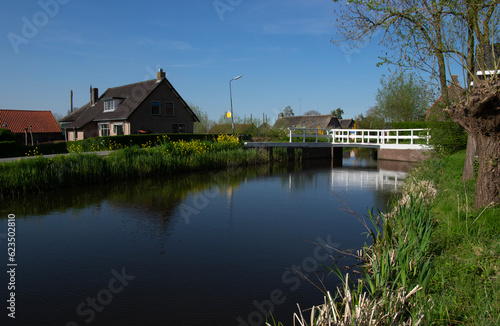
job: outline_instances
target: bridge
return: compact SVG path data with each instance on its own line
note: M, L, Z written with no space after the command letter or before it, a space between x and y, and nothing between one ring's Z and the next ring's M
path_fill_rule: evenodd
M313 149L319 150L323 149L323 154L319 154L320 156L313 155L312 157L327 157L325 153L325 149L331 151L331 158L339 158L342 154L342 148L347 147L361 147L377 149L380 159L408 161L419 161L424 158L420 154L433 148L429 143L430 138L429 129L386 129L382 130L366 129L337 129L303 128L288 128L289 132L289 142L246 142L244 147L251 148L265 148L272 151L272 148L288 148L292 150L295 148L307 149L309 153L313 153Z

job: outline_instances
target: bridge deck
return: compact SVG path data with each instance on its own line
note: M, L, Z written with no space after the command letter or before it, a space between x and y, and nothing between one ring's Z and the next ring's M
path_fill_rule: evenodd
M429 144L430 135L428 129L395 129L391 130L355 129L336 129L302 128L289 128L289 142L267 142L245 143L245 146L250 148L255 147L267 148L274 147L301 148L332 148L355 147L361 147L379 149L396 149L425 150L433 148ZM301 138L303 142L293 142L293 138ZM314 138L314 142L306 142L307 138ZM320 140L326 138L326 142Z
M364 143L343 143L315 142L296 142L292 143L286 142L245 142L244 146L248 148L342 148L346 147L351 148L363 148L386 149L405 149L424 150L431 149L431 146L427 145L413 144L386 144Z

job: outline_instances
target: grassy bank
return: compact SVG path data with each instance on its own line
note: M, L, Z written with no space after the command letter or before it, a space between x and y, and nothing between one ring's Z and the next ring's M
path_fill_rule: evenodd
M33 192L98 183L114 180L121 180L166 175L180 172L210 169L219 169L234 166L241 166L259 164L269 161L267 153L256 150L244 150L236 137L222 135L215 141L177 141L173 142L166 139L156 146L152 144L145 144L141 147L134 146L115 151L107 157L102 157L92 154L81 154L62 155L52 158L45 158L39 155L35 158L0 164L0 194L4 197L11 197Z
M426 161L409 174L402 197L395 203L391 212L380 216L370 215L366 224L373 240L373 245L365 248L357 257L365 263L361 269L362 277L353 282L350 276L337 268L331 270L342 278L344 286L336 291L336 296L325 291L325 302L309 311L295 315L296 325L500 325L500 207L489 207L476 212L472 208L474 197L474 180L463 182L461 177L465 154L461 152L444 158Z

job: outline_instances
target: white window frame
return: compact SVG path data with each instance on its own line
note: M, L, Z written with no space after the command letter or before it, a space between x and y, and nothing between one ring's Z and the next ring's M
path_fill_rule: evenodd
M100 123L99 125L98 123L99 129L99 136L102 137L106 136L110 136L110 124L108 123ZM106 130L107 130L107 135L103 135L103 129ZM108 128L103 128L106 127Z
M114 99L104 100L104 112L108 112L113 111L116 109L116 104Z
M113 133L116 135L118 135L117 131L116 133L116 128L119 127L123 128L122 129L123 136L125 133L124 124L122 123L113 123Z
M176 124L172 124L172 133L186 133L186 124L182 123L174 123ZM182 130L182 131L179 130L183 129ZM182 129L181 127L182 125ZM174 127L175 126L177 127Z

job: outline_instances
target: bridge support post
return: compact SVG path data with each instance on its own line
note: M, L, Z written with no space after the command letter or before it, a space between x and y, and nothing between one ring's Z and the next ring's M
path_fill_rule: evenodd
M336 147L332 146L331 149L331 156L332 160L336 166L342 166L343 152L343 147Z
M288 160L291 161L295 161L295 148L291 147L289 147L288 149L287 147L287 152Z

